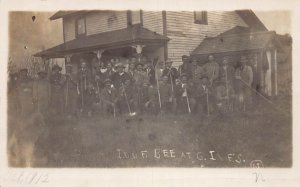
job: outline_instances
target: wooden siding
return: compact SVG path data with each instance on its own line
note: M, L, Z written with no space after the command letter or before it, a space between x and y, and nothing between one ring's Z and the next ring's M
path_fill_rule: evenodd
M143 27L155 32L159 34L163 35L163 23L162 12L160 11L143 11L142 16L143 14Z
M67 17L65 18L64 18L63 22L64 34L64 38L65 42L75 39L76 35L75 28L75 18L71 17Z
M100 12L93 12L86 15L86 25L87 35L90 35L105 32L122 29L127 27L127 12L125 11L110 11L102 12L98 11Z
M208 12L208 25L194 23L194 12L178 12L166 11L167 32L167 36L171 39L168 44L168 57L174 61L174 66L178 66L182 63L181 58L182 55L189 55L201 42L205 37L213 37L217 35L238 25L241 26L247 26L245 22L234 12Z

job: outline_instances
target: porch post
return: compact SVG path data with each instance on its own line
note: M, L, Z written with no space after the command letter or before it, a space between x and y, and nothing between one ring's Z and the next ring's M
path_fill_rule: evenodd
M271 90L272 96L276 95L276 82L275 71L276 73L275 64L275 49L273 48L269 51L271 51Z
M257 77L258 81L257 79L259 86L259 91L261 92L263 89L263 85L262 81L263 83L262 78L263 78L262 75L262 62L263 60L262 51L257 51L259 52L255 53L257 62Z

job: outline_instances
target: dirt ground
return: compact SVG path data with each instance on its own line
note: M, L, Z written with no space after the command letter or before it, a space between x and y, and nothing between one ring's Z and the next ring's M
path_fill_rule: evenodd
M15 116L8 114L8 151L9 165L13 167L141 167L292 167L292 124L290 99L278 98L273 100L274 105L270 105L260 101L250 113L236 112L228 114L215 114L210 116L202 115L182 115L144 116L127 121L125 117L119 118L103 118L95 116L91 118L71 119L65 119L57 117L43 120L37 115L25 120Z

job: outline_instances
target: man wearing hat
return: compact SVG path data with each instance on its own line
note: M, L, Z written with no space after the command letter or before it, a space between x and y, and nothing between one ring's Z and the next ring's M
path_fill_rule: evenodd
M199 83L200 84L201 77L205 75L205 73L203 65L199 64L199 63L196 57L192 57L191 64L191 72L192 74L188 77L192 79L191 80L195 85L196 87Z
M105 116L108 114L113 114L115 117L116 111L116 104L118 99L117 94L117 93L116 89L112 86L112 82L110 79L106 79L104 82L105 86L101 91L101 99L103 115Z
M175 100L171 102L175 105L171 108L175 109L176 108L175 103L176 105L176 99L174 94L174 90L175 82L178 77L177 69L173 67L172 68L173 61L171 59L167 59L165 63L165 69L163 71L162 76L167 76L168 78L168 82L171 86L171 94L173 100Z
M98 91L100 91L103 87L104 89L104 81L107 77L106 78L107 68L105 66L104 62L102 61L101 60L99 64L98 62L95 66L95 75L94 79L95 83L96 86Z
M134 78L133 87L137 94L136 96L138 111L140 113L142 113L143 105L143 89L144 83L148 82L148 78L146 73L143 68L143 63L141 62L137 62L136 64L136 68Z
M220 81L224 82L228 82L227 83L232 85L234 81L235 75L235 70L233 66L229 63L228 58L229 57L224 57L222 63L222 67L221 65L219 75Z
M87 91L88 85L92 82L91 73L89 69L88 70L87 61L85 59L81 58L80 61L80 67L78 77L78 83L80 102L80 110L82 113L85 107L85 103L84 101L86 100L85 96L86 98L85 92Z
M175 81L178 77L178 73L176 68L172 67L173 61L171 59L167 59L165 63L165 67L163 71L162 76L168 76L168 83L172 84L172 82L174 86Z
M201 77L201 82L198 86L196 90L196 96L198 113L200 114L204 114L209 115L209 113L211 113L213 109L213 102L212 87L211 87L207 76L206 75Z
M51 111L54 115L58 115L62 114L63 106L63 89L62 91L64 79L61 73L59 72L63 69L61 67L56 64L52 67L52 73L50 77L51 91L51 98L50 103Z
M18 99L18 95L17 88L18 90L19 73L17 72L11 72L9 73L8 90L8 113L11 114L19 114L20 104Z
M215 99L216 109L218 109L218 111L222 113L226 113L232 111L233 107L233 105L234 93L232 88L231 85L227 84L226 83L222 81L219 81L215 83L214 87Z
M170 84L168 82L168 76L164 76L162 77L162 81L159 85L158 90L159 88L161 107L161 112L164 114L170 112L172 108L172 104L174 100L172 93L172 89Z
M138 103L137 94L138 96L137 89L135 89L135 85L131 83L131 79L127 79L121 87L119 88L118 93L118 98L117 105L118 113L123 114L129 114L127 113L131 112L136 111ZM130 111L129 112L129 106L131 111Z
M128 67L128 72L127 72L129 75L132 82L134 81L134 77L136 68L136 58L134 57L133 56L129 62Z
M179 83L176 84L175 95L176 95L177 107L178 110L177 111L186 113L189 112L194 112L195 110L196 103L195 94L195 90L192 82L189 82L188 75L184 73L180 76L180 80Z
M191 74L191 70L189 58L187 55L183 55L182 58L182 65L180 65L178 69L179 75L179 76L184 73L188 75L189 77ZM191 78L190 76L189 78Z
M26 68L22 68L24 69L20 69L19 73L18 88L17 90L18 94L18 98L20 105L20 109L21 115L22 117L26 117L32 113L34 109L33 98L33 83L32 79L28 76L28 69Z
M241 56L240 60L240 64L238 68L236 69L235 74L236 84L235 84L237 96L238 97L239 109L240 110L244 110L244 111L250 107L251 107L252 103L252 92L251 87L252 89L253 76L253 72L251 67L247 64L248 62L248 60L246 56Z
M156 65L152 64L152 61L147 61L147 63L145 65L144 71L146 72L147 78L149 82L151 85L155 85L156 83L155 72L154 68L155 66Z
M78 85L74 78L73 71L73 67L71 64L67 64L66 67L66 76L65 80L63 84L64 105L64 111L68 118L70 118L76 115L78 104Z
M213 85L213 82L219 78L219 64L214 60L214 56L213 55L209 55L208 60L208 62L204 65L204 69L206 73L206 75L208 78L209 84L212 85Z
M35 81L33 85L33 97L35 106L35 110L42 114L45 118L47 116L50 102L51 92L51 86L48 80L47 79L47 72L44 70L40 70L38 73L38 80Z
M122 86L122 83L123 85L128 78L130 81L130 76L124 71L125 67L123 63L118 63L116 64L117 72L114 73L111 78L114 86L118 89Z

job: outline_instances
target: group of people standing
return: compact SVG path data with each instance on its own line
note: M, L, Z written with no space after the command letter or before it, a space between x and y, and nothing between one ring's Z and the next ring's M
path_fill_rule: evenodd
M248 65L248 60L245 56L241 56L239 62L240 66L234 67L228 62L228 58L224 57L221 63L217 63L211 54L208 58L208 62L204 63L199 63L197 59L186 55L182 56L183 63L177 68L173 67L173 62L169 58L165 61L140 61L134 57L127 60L129 66L124 62L114 63L110 61L106 62L100 62L93 66L89 66L89 63L84 59L80 59L78 70L74 71L72 64L66 64L65 68L66 74L61 73L62 68L58 65L54 65L50 74L42 70L38 72L38 78L34 80L28 76L28 69L22 69L17 73L11 75L9 86L9 97L12 110L17 112L22 116L27 116L36 111L40 112L43 116L65 116L69 118L84 116L102 115L115 117L125 115L143 115L147 114L152 115L173 113L178 114L184 113L209 115L218 112L227 112L237 110L246 110L251 108L252 100L252 92L253 72L251 66Z

